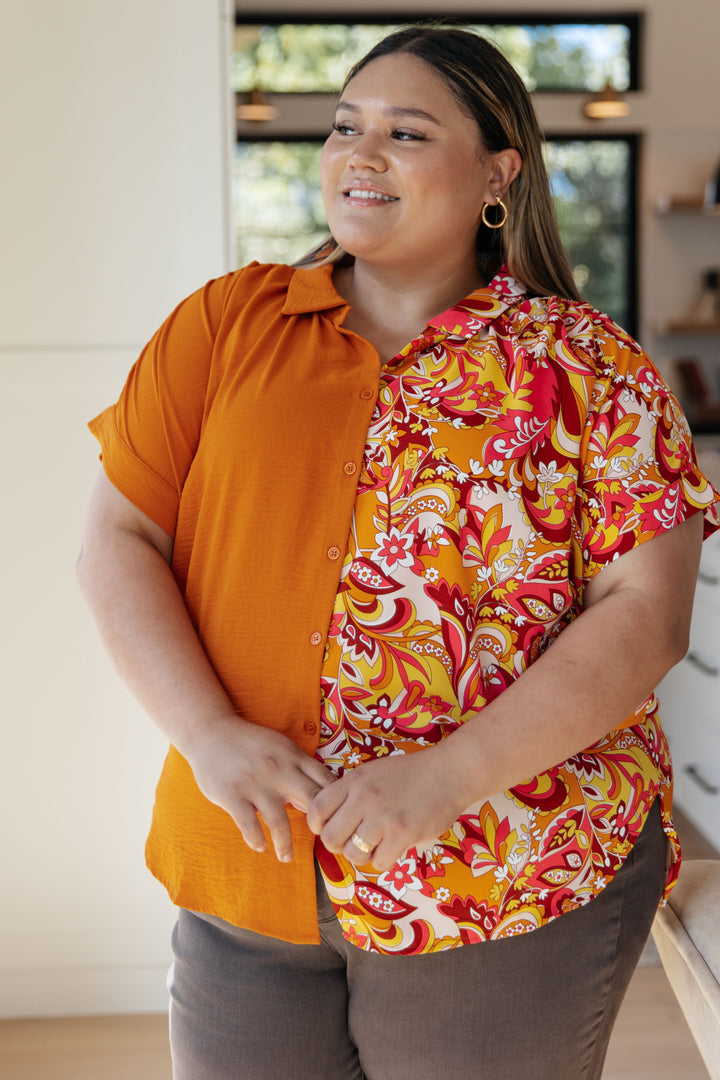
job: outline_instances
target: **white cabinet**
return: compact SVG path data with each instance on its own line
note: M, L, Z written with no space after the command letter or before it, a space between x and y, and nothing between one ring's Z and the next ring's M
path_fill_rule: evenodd
M688 655L664 679L657 689L663 726L670 744L675 774L675 801L698 829L716 848L720 848L720 532L705 541L697 584Z

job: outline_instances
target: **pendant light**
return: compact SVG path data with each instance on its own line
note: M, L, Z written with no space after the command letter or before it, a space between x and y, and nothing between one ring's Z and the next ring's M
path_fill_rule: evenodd
M614 90L609 80L603 90L596 94L583 105L583 112L589 119L614 119L626 117L630 112L630 106L621 94Z
M237 106L237 117L241 120L253 122L267 122L275 119L279 113L276 107L268 103L264 93L258 87L254 87L250 92L248 101Z

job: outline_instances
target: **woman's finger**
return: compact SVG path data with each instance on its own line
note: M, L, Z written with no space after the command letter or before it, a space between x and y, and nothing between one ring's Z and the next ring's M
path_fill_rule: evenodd
M293 853L291 826L284 805L275 797L263 801L259 801L256 810L269 831L275 853L279 861L284 862L291 861Z
M337 778L330 768L315 758L303 753L302 759L300 767L302 772L317 783L319 787L325 787L334 782Z
M374 864L374 856L380 837L374 838L374 833L370 826L361 822L353 832L342 849L342 854L356 866L363 866L370 863Z
M336 780L325 788L316 792L307 809L307 823L312 832L318 835L322 833L328 821L335 815L345 802L348 788L342 781Z
M263 852L266 848L266 840L254 806L246 800L241 800L232 808L231 815L241 833L246 844L254 851Z

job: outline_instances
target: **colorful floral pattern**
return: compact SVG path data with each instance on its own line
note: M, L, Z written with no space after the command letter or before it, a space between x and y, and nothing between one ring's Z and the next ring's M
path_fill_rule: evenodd
M384 755L413 752L442 739L511 684L581 612L584 584L608 562L701 509L716 523L713 491L698 471L686 422L651 363L635 343L590 306L552 298L532 298L503 270L489 286L431 322L423 334L385 365L368 438L351 531L324 662L321 758L338 773ZM471 808L427 851L410 850L390 871L377 875L330 854L318 842L318 858L345 937L363 949L384 953L428 952L530 931L597 896L620 868L658 794L676 859L667 887L676 877L679 854L670 815L672 767L653 696L639 706L630 724L548 772Z

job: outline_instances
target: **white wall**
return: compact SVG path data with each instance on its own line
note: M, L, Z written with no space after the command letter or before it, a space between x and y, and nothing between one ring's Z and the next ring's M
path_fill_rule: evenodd
M33 1015L160 1010L165 1007L164 982L172 911L163 891L144 870L143 844L164 743L123 690L100 649L74 584L73 569L86 498L97 466L95 446L83 423L114 398L140 346L179 298L228 267L228 100L224 53L228 0L34 0L33 4L4 3L0 17L0 112L3 135L0 212L0 393L3 476L3 733L0 783L3 885L0 902L0 1015ZM603 129L645 132L642 185L642 337L660 359L674 347L650 334L654 324L691 304L701 267L720 263L720 221L660 222L650 210L659 192L698 193L720 152L717 54L720 7L696 0L646 0L645 89L632 96L632 117ZM590 126L580 115L581 96L538 99L541 120L554 131L578 131ZM577 11L577 0L539 4L508 0L485 9ZM307 10L306 0L263 0L263 10ZM625 0L588 0L588 10L637 10ZM362 4L326 2L325 9L362 10ZM435 0L404 5L413 11L437 9ZM457 8L476 11L482 6L457 0Z
M0 394L3 480L2 701L0 956L0 1014L33 1015L164 1009L172 910L163 891L144 870L143 844L164 744L111 671L75 586L74 566L87 496L98 465L95 443L84 422L115 398L140 347L180 298L227 268L227 82L224 63L225 23L215 0L38 0L3 5L0 17L0 128L3 132L0 213Z

